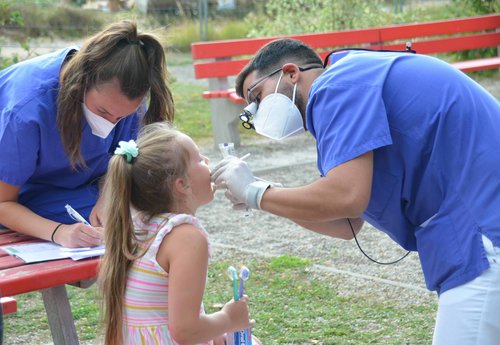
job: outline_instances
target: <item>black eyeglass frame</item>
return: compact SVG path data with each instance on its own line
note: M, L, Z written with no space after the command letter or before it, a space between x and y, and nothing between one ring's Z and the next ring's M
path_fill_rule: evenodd
M283 69L283 66L279 68L260 78L247 88L247 103L250 104L254 102L258 104L260 102L257 102L252 96L251 98L252 91L255 87L263 81L271 77L276 74ZM299 71L303 72L311 69L320 68L324 68L323 65L319 64L313 64L313 65L305 67L298 67Z

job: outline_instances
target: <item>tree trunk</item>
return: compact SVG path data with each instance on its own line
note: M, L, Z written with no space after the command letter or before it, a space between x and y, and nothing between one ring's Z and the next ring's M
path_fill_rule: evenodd
M112 12L116 12L120 10L120 1L118 0L108 0L108 6L110 11Z

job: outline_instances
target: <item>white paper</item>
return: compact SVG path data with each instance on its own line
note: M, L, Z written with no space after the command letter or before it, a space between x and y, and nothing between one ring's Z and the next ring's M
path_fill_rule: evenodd
M33 243L14 245L4 246L0 247L2 249L11 255L13 255L21 259L27 263L41 262L66 258L70 258L74 260L79 260L91 257L95 257L103 255L105 250L104 245L90 248L65 248L53 243L47 242L41 243Z

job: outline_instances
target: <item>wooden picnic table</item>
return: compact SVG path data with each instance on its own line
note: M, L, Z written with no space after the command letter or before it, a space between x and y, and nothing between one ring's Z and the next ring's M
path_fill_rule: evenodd
M41 291L54 344L78 344L79 342L65 285L70 284L78 287L87 288L95 282L99 258L93 258L76 261L68 259L55 260L28 264L16 257L9 255L0 248L0 296L9 297L33 291ZM9 245L19 243L42 242L42 240L14 232L7 229L0 229L0 246Z

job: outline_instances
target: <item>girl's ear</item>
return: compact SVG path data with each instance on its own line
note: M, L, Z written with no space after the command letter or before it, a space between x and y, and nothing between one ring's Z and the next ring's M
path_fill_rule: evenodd
M187 180L183 178L177 178L175 181L174 186L176 194L177 193L180 195L187 195L189 192L190 188L189 184Z

